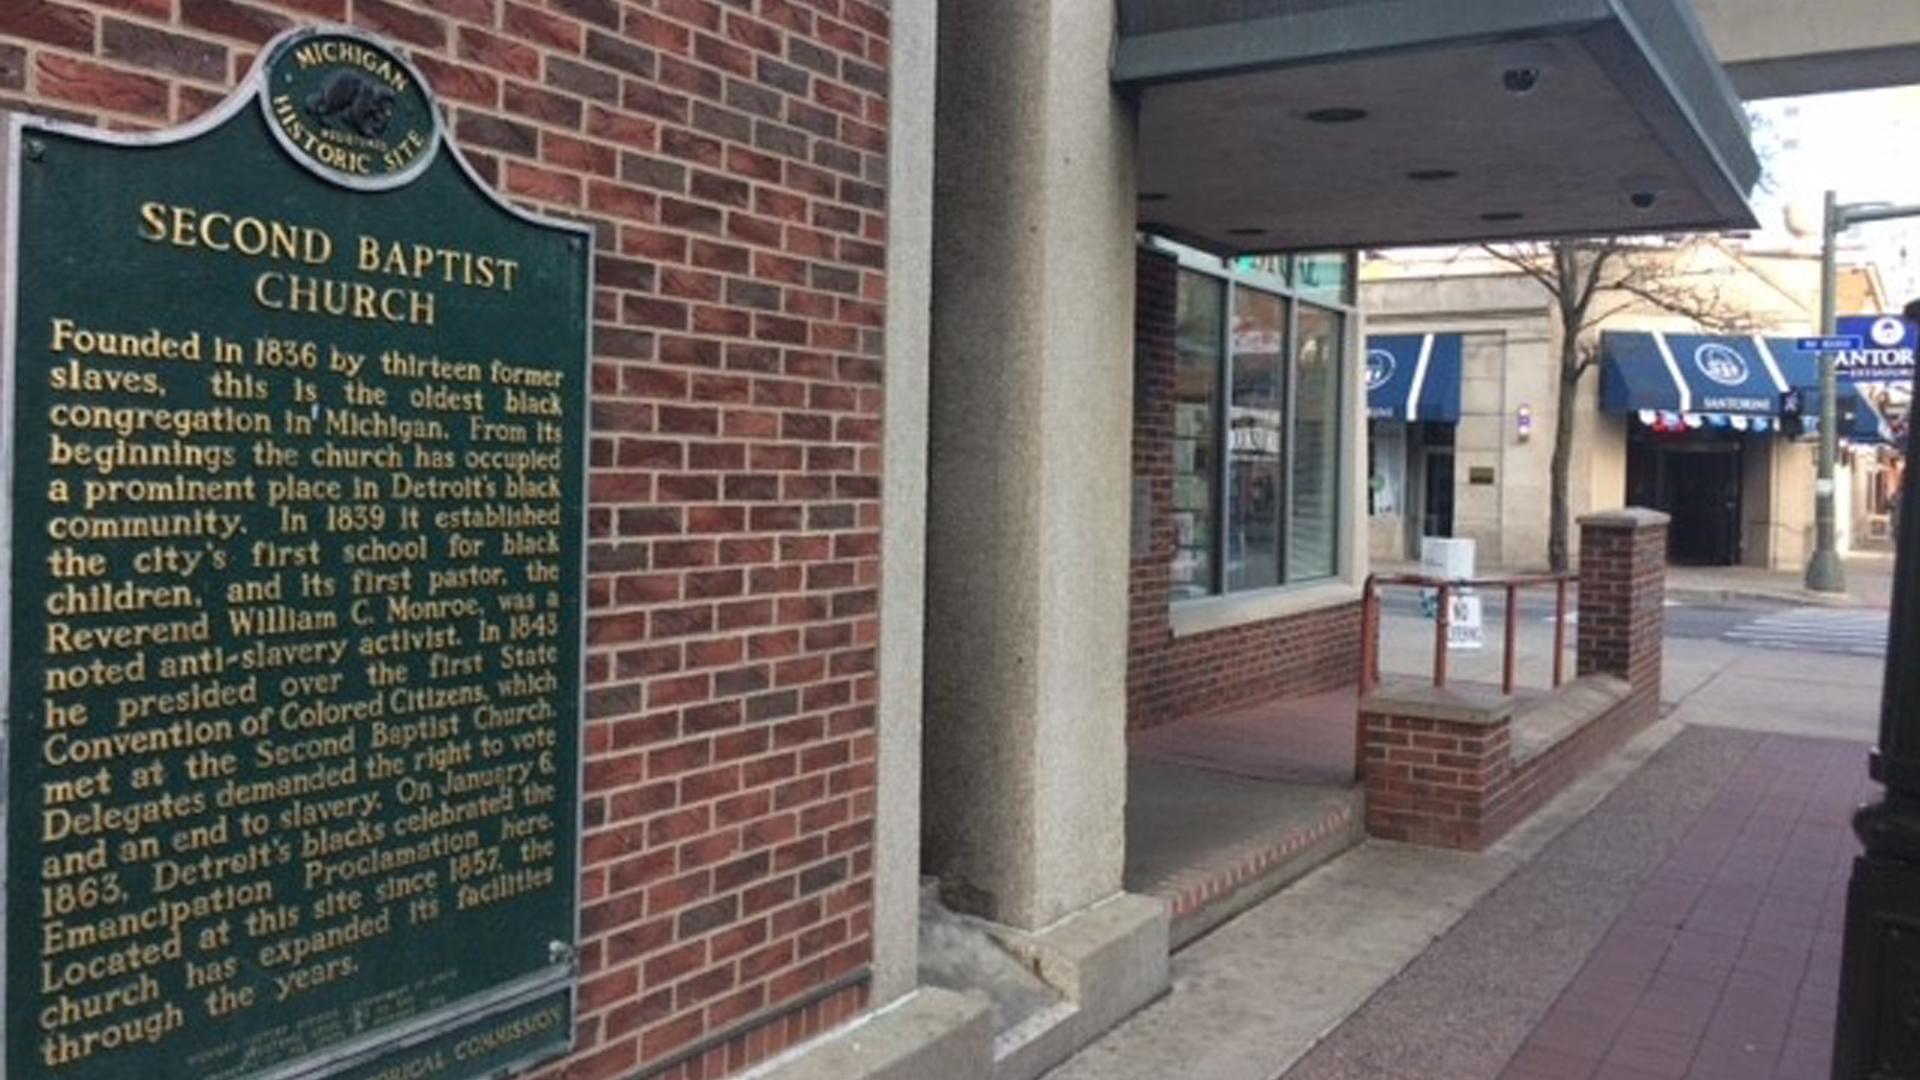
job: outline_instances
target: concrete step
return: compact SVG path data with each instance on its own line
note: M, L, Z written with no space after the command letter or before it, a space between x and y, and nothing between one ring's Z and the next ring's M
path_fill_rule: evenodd
M1357 786L1337 787L1260 781L1202 770L1182 770L1171 784L1167 772L1175 767L1160 765L1150 784L1163 799L1170 785L1185 789L1184 810L1214 833L1209 843L1185 845L1174 869L1162 858L1152 880L1144 880L1130 864L1128 887L1167 903L1171 919L1170 938L1176 950L1277 892L1281 888L1364 839L1362 792ZM1143 830L1130 830L1130 841Z
M1169 952L1166 914L1161 902L1121 892L1037 930L1026 931L956 912L943 904L936 881L922 882L920 926L919 975L921 986L957 993L984 1006L982 1030L991 1033L991 1080L1034 1080L1167 990Z
M1039 1017L1044 1027L1046 1017L1067 1006L1064 993L1032 970L1001 941L994 924L950 910L940 900L937 882L926 878L921 885L919 948L919 984L986 997L992 1008L992 1029L999 1035L1022 1029Z

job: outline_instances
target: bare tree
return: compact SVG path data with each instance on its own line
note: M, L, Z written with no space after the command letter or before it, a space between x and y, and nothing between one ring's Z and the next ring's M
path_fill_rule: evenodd
M1708 332L1745 332L1755 328L1753 315L1721 289L1729 262L1739 262L1739 255L1715 237L1703 237L1570 239L1486 246L1487 253L1537 282L1552 298L1559 334L1556 422L1550 473L1548 562L1555 573L1568 567L1569 484L1578 391L1583 376L1599 361L1597 330L1611 318L1633 308L1687 317ZM1717 265L1700 266L1707 256L1718 254Z

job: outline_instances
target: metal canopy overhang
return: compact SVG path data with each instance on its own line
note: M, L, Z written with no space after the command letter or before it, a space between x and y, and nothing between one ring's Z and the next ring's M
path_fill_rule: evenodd
M1683 0L1120 0L1121 31L1112 80L1139 100L1138 174L1140 227L1218 251L1337 249L1446 242L1754 227L1746 196L1760 173L1740 106ZM1311 116L1326 109L1364 111L1362 118L1330 123ZM1516 68L1538 73L1531 89L1505 79Z

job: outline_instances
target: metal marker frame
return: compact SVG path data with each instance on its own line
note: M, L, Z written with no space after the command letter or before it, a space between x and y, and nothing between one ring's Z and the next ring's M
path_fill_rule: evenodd
M149 133L121 133L19 113L9 114L0 133L0 261L0 449L0 609L11 612L15 574L11 502L18 458L14 414L17 403L19 279L17 264L21 195L18 182L37 131L120 148L168 146L190 142L219 129L255 103L269 109L267 74L270 61L298 40L328 33L367 42L401 62L427 98L433 137L414 165L390 182L356 183L342 174L317 169L289 143L269 115L267 125L281 149L326 182L366 192L396 189L420 177L444 150L467 183L494 208L528 224L572 235L572 246L582 252L584 349L579 359L579 394L591 395L594 227L590 224L547 216L522 208L500 196L443 133L444 121L425 79L403 53L353 27L325 24L287 30L261 48L248 74L221 103L185 125ZM542 971L389 1026L376 1033L250 1075L246 1080L315 1080L369 1061L383 1053L413 1046L565 987L568 994L568 1017L562 1050L526 1056L488 1072L504 1076L573 1051L579 992L576 958L582 932L580 879L584 869L586 726L586 683L583 672L577 682L574 763L574 874L564 883L573 915L570 942L549 944L556 962ZM0 927L6 927L15 883L9 880L9 785L15 717L8 714L12 688L10 618L0 618ZM584 590L588 569L586 545L591 457L586 444L590 425L585 407L581 419L579 579ZM578 655L583 667L588 648L583 597L578 630ZM0 933L0 988L10 967L6 933ZM0 1047L10 1038L7 1010L0 1007Z

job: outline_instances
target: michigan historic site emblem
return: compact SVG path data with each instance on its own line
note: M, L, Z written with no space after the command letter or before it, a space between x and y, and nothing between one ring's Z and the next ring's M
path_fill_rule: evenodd
M260 100L271 130L296 160L323 178L351 187L378 190L405 184L430 163L440 136L439 122L417 71L402 57L365 38L339 31L315 30L286 37L265 63L266 89Z

